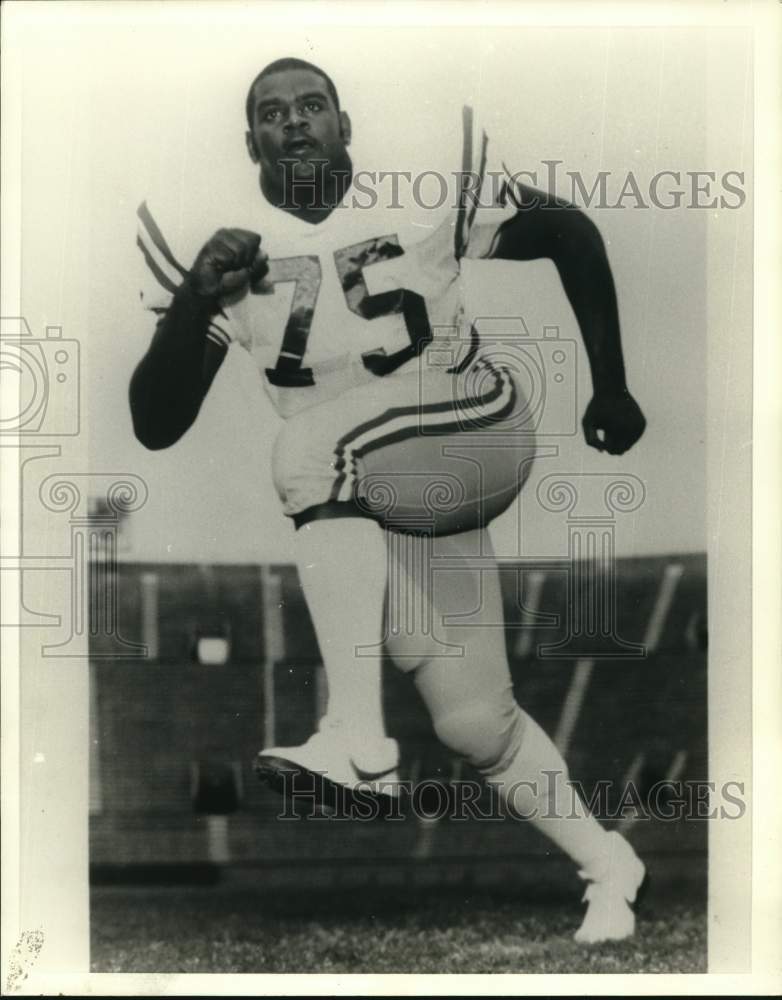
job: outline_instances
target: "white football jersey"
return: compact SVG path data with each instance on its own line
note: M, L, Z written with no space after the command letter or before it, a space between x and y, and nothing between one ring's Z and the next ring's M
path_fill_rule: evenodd
M262 284L225 299L210 328L209 338L226 348L235 343L250 353L279 414L285 417L356 386L414 365L426 344L448 345L458 361L459 346L470 344L471 328L465 329L460 259L487 255L500 225L516 212L496 188L482 185L487 163L487 138L475 135L470 109L465 109L461 162L456 158L444 185L419 186L417 200L411 183L395 197L381 182L368 185L369 172L354 171L354 183L339 206L321 223L313 225L267 203L257 188L257 201L237 223L235 215L189 233L183 225L175 227L176 239L164 231L162 218L145 203L139 210L139 243L146 265L142 296L145 307L159 315L167 309L174 291L200 249L217 228L237 225L262 234L262 249L269 255L269 272ZM472 179L465 182L461 172L470 172Z

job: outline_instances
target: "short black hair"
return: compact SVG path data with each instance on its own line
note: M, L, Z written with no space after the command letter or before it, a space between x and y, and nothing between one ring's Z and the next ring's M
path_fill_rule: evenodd
M249 89L246 100L246 116L248 124L252 129L254 109L254 88L260 80L274 73L290 70L310 70L323 78L327 89L338 111L340 110L340 103L336 88L331 78L320 67L301 59L293 57L286 57L274 61L261 70L252 82Z

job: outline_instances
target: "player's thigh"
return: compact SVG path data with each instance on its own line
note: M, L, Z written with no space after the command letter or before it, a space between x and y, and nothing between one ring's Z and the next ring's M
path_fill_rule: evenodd
M416 681L423 694L457 687L460 698L478 693L487 687L506 687L510 679L507 657L500 578L489 533L485 528L446 536L426 537L387 532L389 579L387 606L388 652L402 671L415 671Z
M345 442L346 474L342 497L354 496L358 504L392 531L423 530L439 535L458 533L485 526L507 509L517 496L529 474L535 451L534 437L518 423L526 412L526 402L516 380L506 370L490 371L482 381L467 386L458 378L421 377L413 405L395 407ZM466 395L468 388L476 390L473 395Z
M345 391L334 398L307 408L288 418L278 433L273 450L272 469L274 483L286 513L293 516L320 504L352 499L351 491L354 475L348 443L366 427L393 407L415 398L415 385L406 382L377 379L372 383Z

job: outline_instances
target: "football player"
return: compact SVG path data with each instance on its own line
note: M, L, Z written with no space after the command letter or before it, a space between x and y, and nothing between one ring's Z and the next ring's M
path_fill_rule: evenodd
M502 621L501 594L487 526L519 494L535 454L527 401L515 366L481 340L465 317L461 261L552 259L579 324L590 364L594 393L582 420L587 444L614 455L625 453L644 432L645 418L627 389L612 276L600 234L584 213L519 185L504 184L486 201L486 137L473 134L471 114L466 113L458 196L434 213L375 202L369 209L351 196L355 170L350 157L351 123L330 77L314 65L291 57L269 64L254 80L247 96L247 150L258 171L258 204L247 207L247 227L221 227L204 242L170 246L146 204L139 211L139 245L153 280L142 296L159 319L151 344L131 379L130 400L136 437L150 449L170 447L190 428L232 342L247 349L284 423L274 446L273 478L285 512L296 525L297 566L325 665L329 705L316 733L301 747L269 748L260 753L255 768L273 784L286 768L324 777L324 787L389 792L397 778L398 746L386 736L381 699L381 656L383 645L402 669L411 671L442 743L471 763L502 796L572 858L586 881L587 914L575 938L587 942L624 938L634 932L633 904L646 868L620 834L603 830L572 789L560 751L514 698L502 629L474 627Z

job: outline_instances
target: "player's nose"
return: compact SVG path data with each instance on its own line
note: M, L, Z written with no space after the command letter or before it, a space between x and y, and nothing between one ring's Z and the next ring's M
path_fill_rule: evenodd
M298 108L291 106L288 110L287 118L284 123L284 128L288 131L293 128L301 127L308 125L305 118Z

